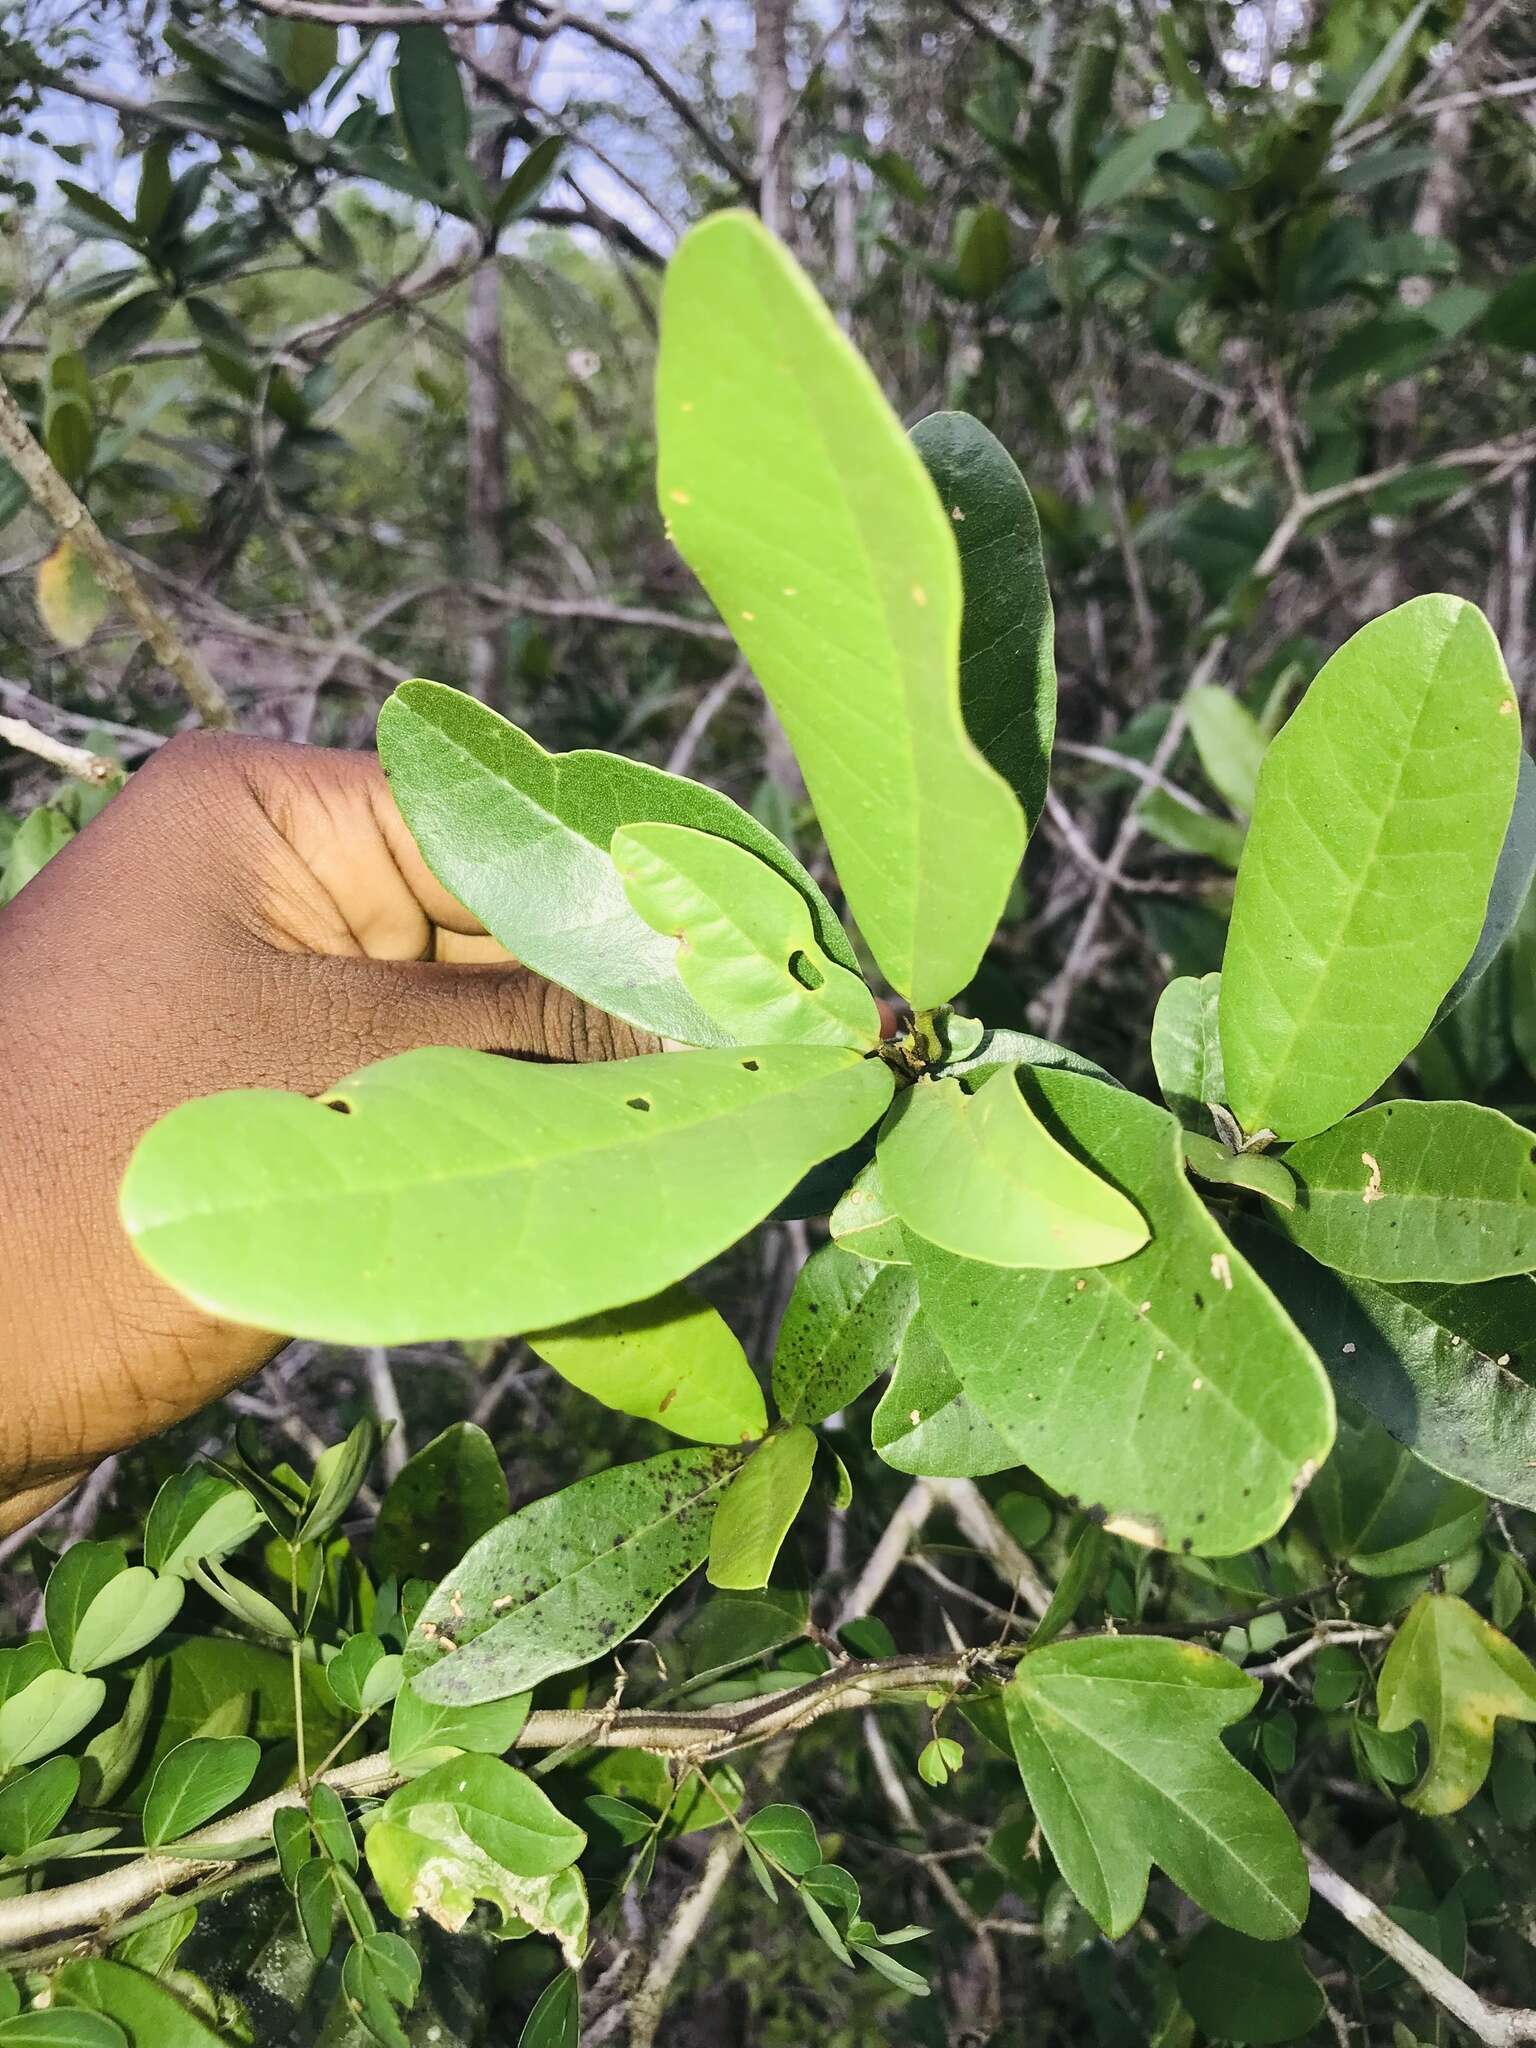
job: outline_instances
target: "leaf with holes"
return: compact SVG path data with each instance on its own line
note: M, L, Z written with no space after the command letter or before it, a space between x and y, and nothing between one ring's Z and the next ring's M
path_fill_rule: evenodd
M1328 1383L1308 1343L1209 1216L1184 1174L1179 1127L1170 1112L1067 1070L1034 1069L1020 1074L1037 1112L1057 1139L1133 1200L1151 1227L1151 1243L1129 1260L1072 1273L1006 1269L960 1258L909 1236L923 1309L970 1403L1025 1463L1058 1490L1104 1507L1111 1530L1151 1544L1227 1556L1273 1535L1331 1445L1334 1418Z
M959 669L961 709L967 731L985 758L1014 791L1032 829L1044 806L1056 716L1057 683L1054 656L1054 615L1045 569L1039 518L1023 476L1005 447L979 420L963 412L939 412L919 421L911 435L953 528L960 561L963 598Z
M1422 1722L1429 1741L1429 1765L1405 1802L1426 1815L1445 1815L1461 1809L1483 1784L1491 1761L1495 1720L1500 1717L1536 1722L1536 1670L1520 1650L1462 1600L1447 1594L1425 1594L1416 1602L1393 1639L1378 1680L1379 1725L1388 1734Z
M962 1257L998 1266L1059 1269L1108 1264L1126 1259L1146 1245L1149 1229L1134 1204L1057 1141L1030 1107L1014 1070L1004 1067L974 1085L946 1079L921 1081L900 1095L881 1129L877 1153L882 1189L908 1230Z
M740 1343L718 1312L680 1285L646 1301L528 1336L529 1347L571 1384L613 1410L655 1422L681 1436L708 1443L735 1444L760 1438L768 1425L763 1394Z
M710 1584L723 1589L748 1590L766 1587L780 1549L809 1489L818 1440L810 1428L797 1424L768 1438L727 1485L715 1510L709 1542L707 1577Z
M491 709L444 685L418 680L401 684L379 714L377 744L393 795L432 873L522 962L609 1013L666 1037L705 1046L729 1039L689 995L677 973L674 941L654 931L630 904L608 852L617 829L643 821L689 827L732 842L766 862L805 899L819 946L839 965L856 973L859 965L837 917L804 867L773 834L730 800L697 783L599 751L552 755Z
M1245 1130L1299 1139L1324 1131L1373 1093L1417 1044L1477 945L1514 800L1520 754L1519 713L1496 641L1482 613L1461 599L1437 595L1415 599L1362 628L1326 664L1264 757L1252 825L1243 850L1222 973L1220 1027L1230 1105Z
M817 944L806 902L793 887L757 856L723 839L676 825L639 824L621 828L614 836L610 853L632 906L653 930L676 941L675 969L687 990L724 1033L736 1041L837 1045L869 1052L879 1043L882 1027L874 999L860 978L832 961Z
M1463 1102L1397 1101L1359 1112L1328 1131L1289 1148L1285 1163L1298 1184L1297 1206L1285 1225L1298 1244L1320 1262L1351 1275L1388 1282L1475 1282L1528 1272L1536 1263L1536 1152L1530 1132L1495 1110Z
M922 463L868 369L790 256L752 216L733 211L712 216L686 236L665 274L657 396L660 504L676 546L708 590L781 718L802 770L849 904L884 974L919 1009L941 1004L968 983L999 919L1024 849L1024 820L1014 795L966 733L960 706L961 575L953 528Z
M1142 1912L1150 1867L1155 1862L1211 1917L1261 1940L1294 1934L1307 1910L1308 1882L1300 1848L1284 1812L1224 1748L1220 1732L1247 1714L1260 1697L1261 1685L1212 1650L1158 1638L1102 1637L1055 1644L1025 1656L1004 1695L1009 1733L1030 1802L1062 1874L1093 1919L1114 1939L1128 1932Z
M713 1514L722 1489L743 1460L740 1449L710 1447L668 1452L642 1463L609 1468L525 1507L492 1530L439 1585L418 1618L406 1652L406 1673L416 1694L431 1702L460 1705L510 1696L617 1647L706 1557Z
M719 1253L763 1218L815 1163L852 1143L885 1109L894 1084L884 1064L839 1049L795 1046L650 1057L592 1066L548 1067L451 1049L413 1051L361 1071L318 1100L257 1089L201 1098L170 1112L139 1143L122 1186L121 1212L138 1252L155 1271L207 1309L245 1323L348 1344L491 1336L562 1323L656 1293Z

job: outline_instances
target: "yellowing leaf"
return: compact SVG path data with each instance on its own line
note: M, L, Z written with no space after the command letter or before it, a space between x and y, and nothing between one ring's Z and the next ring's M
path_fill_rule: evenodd
M761 1437L768 1423L763 1395L740 1343L718 1312L679 1285L649 1300L529 1336L530 1348L570 1383L612 1409L661 1424L681 1436L708 1443L733 1444Z
M98 580L92 564L78 542L66 536L38 566L36 573L36 597L43 623L58 644L69 651L83 647L103 621L111 604L110 595Z
M706 1572L710 1584L722 1589L756 1589L767 1585L777 1554L808 1490L816 1451L816 1437L810 1428L798 1423L764 1443L729 1484L714 1514Z
M1425 1594L1415 1603L1393 1641L1378 1680L1379 1726L1388 1734L1422 1722L1429 1739L1429 1766L1406 1802L1425 1814L1440 1815L1456 1812L1475 1795L1488 1773L1496 1718L1536 1721L1536 1671L1520 1650L1462 1600L1446 1594Z

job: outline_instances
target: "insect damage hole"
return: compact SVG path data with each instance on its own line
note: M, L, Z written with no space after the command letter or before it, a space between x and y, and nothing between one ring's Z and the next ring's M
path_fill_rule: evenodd
M741 1061L740 1065L742 1069L751 1072L755 1072L760 1071L760 1063L755 1059L748 1058Z
M791 978L804 989L815 992L824 986L825 978L805 952L798 949L789 956L787 970Z
M325 1102L323 1106L334 1113L342 1115L350 1115L352 1111L352 1104L344 1099L336 1099Z
M636 1096L627 1099L626 1106L634 1110L644 1112L650 1111L652 1105L650 1100L643 1096Z

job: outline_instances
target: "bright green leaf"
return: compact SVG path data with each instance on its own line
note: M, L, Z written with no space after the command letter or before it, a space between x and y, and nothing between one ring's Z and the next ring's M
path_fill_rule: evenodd
M1442 1815L1458 1811L1478 1790L1488 1773L1496 1718L1536 1721L1536 1669L1512 1643L1463 1601L1449 1594L1425 1594L1416 1602L1394 1638L1377 1681L1381 1729L1388 1734L1420 1721L1429 1739L1429 1766L1405 1802L1425 1814Z
M35 2008L0 2022L0 2048L129 2048L129 2039L117 2022L101 2013L48 2008Z
M728 799L697 783L599 751L549 755L523 732L471 698L431 681L402 683L380 712L377 740L392 792L432 872L520 961L604 1010L663 1036L694 1044L718 1044L725 1036L692 999L678 975L675 942L654 931L630 905L609 853L617 829L643 821L685 826L725 839L758 856L796 888L808 905L818 943L831 958L855 973L859 965L835 913L806 870L773 834Z
M907 1254L899 1217L885 1199L880 1185L878 1162L870 1159L834 1207L828 1220L830 1235L839 1246L863 1260L879 1264L907 1264Z
M767 1584L782 1543L808 1492L816 1450L816 1437L811 1429L798 1424L765 1440L727 1486L714 1513L709 1545L707 1575L711 1585L727 1589L757 1589Z
M975 1086L952 1080L921 1081L900 1095L881 1130L877 1155L882 1189L907 1228L949 1252L996 1266L1062 1269L1121 1262L1147 1244L1148 1227L1134 1205L1057 1141L1029 1105L1014 1069L1002 1068Z
M406 1670L414 1689L427 1701L459 1705L509 1696L615 1648L703 1561L719 1491L741 1462L739 1449L703 1448L667 1452L642 1463L606 1469L527 1506L487 1533L438 1587L418 1618L407 1652Z
M1261 1940L1293 1934L1307 1911L1308 1882L1299 1845L1282 1810L1224 1748L1220 1731L1247 1714L1262 1688L1220 1655L1192 1644L1150 1638L1098 1637L1051 1645L1024 1658L1005 1694L1009 1733L1032 1807L1064 1877L1100 1927L1114 1939L1130 1930L1142 1911L1150 1866L1155 1862L1210 1916Z
M353 1501L382 1438L382 1428L373 1418L367 1417L357 1423L342 1443L328 1447L317 1458L302 1514L293 1539L296 1543L323 1543Z
M707 588L779 714L797 755L850 906L884 973L919 1009L945 1002L969 981L999 919L1023 851L1024 823L1013 795L966 735L959 703L960 570L952 526L918 457L864 364L786 251L749 215L716 213L687 235L666 272L658 381L659 501L677 547Z
M364 1839L368 1865L389 1910L404 1918L419 1911L451 1931L464 1926L477 1895L498 1906L505 1922L544 1910L550 1899L548 1880L570 1868L585 1846L586 1834L556 1807L530 1777L497 1758L469 1754L444 1763L392 1794Z
M649 1300L529 1336L529 1347L572 1385L619 1412L655 1422L683 1437L706 1443L736 1444L759 1438L768 1426L763 1394L740 1343L718 1312L679 1285Z
M180 1610L185 1592L184 1580L174 1576L159 1577L145 1566L128 1567L119 1548L110 1544L85 1542L72 1545L51 1572L45 1592L45 1618L50 1640L61 1663L76 1671L88 1671L119 1660L145 1647L168 1626Z
M1179 1128L1168 1111L1067 1070L1022 1071L1038 1112L1095 1170L1132 1196L1152 1227L1152 1241L1133 1258L1074 1274L1005 1269L961 1259L910 1238L923 1308L971 1404L1028 1465L1057 1490L1106 1507L1111 1530L1150 1543L1220 1556L1246 1549L1274 1532L1332 1443L1333 1419L1329 1387L1310 1347L1209 1216L1184 1175Z
M529 1713L530 1696L526 1693L466 1706L426 1701L408 1684L396 1696L390 1725L389 1754L392 1766L407 1777L419 1776L463 1751L500 1756L512 1747Z
M348 1638L324 1668L327 1682L340 1704L353 1716L375 1711L395 1697L402 1680L402 1658L388 1652L382 1639L362 1631Z
M743 1825L746 1837L763 1853L793 1876L802 1876L821 1864L821 1851L814 1823L804 1809L789 1804L772 1804L756 1810Z
M161 1487L150 1510L144 1534L144 1563L159 1573L187 1577L193 1563L210 1558L222 1558L243 1543L265 1523L262 1511L247 1492L208 1467L199 1466L172 1476Z
M591 1066L544 1066L451 1049L413 1051L363 1070L317 1101L273 1091L245 1091L193 1100L157 1123L136 1149L122 1188L122 1216L141 1256L162 1276L205 1307L240 1321L344 1343L384 1344L548 1327L658 1292L726 1248L772 1208L815 1163L852 1143L886 1107L893 1084L885 1064L831 1048L793 1046L641 1058Z
M55 1756L0 1786L0 1852L7 1856L21 1855L52 1835L74 1801L80 1782L80 1765L71 1757Z
M1008 451L980 421L963 412L940 412L919 421L911 436L950 519L960 558L963 599L959 673L962 717L972 741L1014 792L1032 829L1044 806L1056 716L1054 621L1038 516L1026 483Z
M1245 1129L1304 1139L1333 1125L1379 1087L1422 1036L1476 946L1515 795L1520 747L1518 710L1496 642L1480 611L1457 598L1430 596L1411 601L1361 629L1325 666L1265 755L1252 827L1245 844L1223 968L1220 1021L1230 1105Z
M1185 700L1191 734L1204 773L1235 813L1244 818L1252 815L1259 775L1268 741L1254 716L1236 696L1216 685L1204 684L1191 689Z
M873 996L859 977L835 963L818 947L806 901L792 885L752 853L728 841L678 825L635 824L616 831L610 854L632 906L654 931L676 942L676 973L702 1010L732 1039L745 1042L840 1045L868 1052L880 1042L881 1024Z
M1288 1150L1285 1163L1299 1184L1297 1206L1285 1225L1298 1244L1319 1261L1345 1273L1386 1282L1427 1281L1476 1282L1526 1272L1536 1265L1536 1168L1530 1132L1493 1109L1462 1102L1396 1101L1357 1114Z

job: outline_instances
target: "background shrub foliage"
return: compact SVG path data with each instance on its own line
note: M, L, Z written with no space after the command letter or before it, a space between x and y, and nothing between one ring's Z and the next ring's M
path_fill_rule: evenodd
M251 1389L96 1477L74 1504L7 1544L9 1635L0 1660L0 2043L699 2040L1237 2042L1536 2038L1530 1940L1532 1327L1535 814L1518 713L1530 686L1533 37L1518 9L1346 0L1308 10L1044 8L1023 21L953 5L620 20L509 7L484 29L300 5L6 15L0 354L17 466L0 472L4 883L13 893L189 715L380 751L429 862L523 959L692 1051L570 1073L428 1051L337 1081L346 1121L296 1097L212 1098L166 1118L135 1155L123 1215L151 1264L228 1312L304 1334ZM449 1221L452 1250L380 1287L365 1252ZM52 531L61 483L84 497L112 548ZM866 977L911 1005L884 1046ZM742 210L755 201L827 300Z

